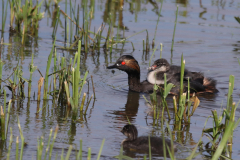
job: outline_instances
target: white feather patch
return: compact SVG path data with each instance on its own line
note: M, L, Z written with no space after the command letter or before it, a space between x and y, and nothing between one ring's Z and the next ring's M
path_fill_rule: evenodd
M164 78L163 76L161 80L156 79L155 74L158 72L166 72L167 69L166 66L161 66L161 67L152 71L148 73L147 79L149 83L154 84L159 84L157 85L164 84Z

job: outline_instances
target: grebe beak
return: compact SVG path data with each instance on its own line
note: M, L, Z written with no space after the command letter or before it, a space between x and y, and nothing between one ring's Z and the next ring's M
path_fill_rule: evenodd
M120 132L124 133L123 128Z
M117 68L116 64L115 64L111 66L106 67L108 68L106 69L110 69Z
M152 71L156 69L157 65L153 65L147 69L150 71Z

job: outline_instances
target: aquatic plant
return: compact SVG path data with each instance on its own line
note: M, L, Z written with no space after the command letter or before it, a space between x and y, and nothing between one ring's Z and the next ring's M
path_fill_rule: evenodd
M29 68L30 76L28 82L28 97L32 96L31 95L31 91L32 77L33 72L37 69L37 67L33 65L33 58L34 54L32 54L32 59L30 65L29 63Z
M55 141L57 137L58 129L59 129L58 126L56 126L53 137L52 138L53 131L51 128L48 139L46 146L45 146L44 142L44 138L42 135L41 137L37 139L37 152L36 159L38 160L42 160L42 159L46 160L48 156L48 159L51 160L52 158L52 154ZM19 138L17 135L16 139L15 158L15 159L19 159L22 160L24 151L25 140L21 127L19 119L18 120L18 125L21 141L20 155L18 152L19 150ZM6 159L9 160L10 158L11 149L13 141L12 128L10 128L10 134L9 145ZM65 158L64 155L64 149L62 149L62 151L61 156L60 154L61 159L66 160L70 159L70 155L72 154L72 145L70 145L67 152ZM77 160L81 160L83 155L82 154L82 138L80 141L80 147L78 151L79 152L74 152L75 154L75 159ZM104 145L105 139L103 139L97 156L97 160L99 160L100 159L102 150ZM88 154L87 158L90 159L91 159L91 148L88 148ZM58 157L58 153L56 153L55 158L56 160ZM45 155L44 153L45 150Z
M237 108L240 101L236 105L235 102L232 102L232 95L234 87L234 76L230 75L229 78L229 88L227 102L227 108L223 110L222 114L218 116L217 112L216 110L212 110L212 114L211 118L213 118L213 126L212 128L204 129L203 132L207 134L206 135L210 142L209 142L205 145L206 149L207 149L211 148L210 153L212 155L212 159L218 159L219 156L225 156L222 154L232 152L232 144L233 132L234 130L238 125L240 121L240 117L236 122L235 119L235 113Z
M232 151L232 144L233 132L236 128L240 122L240 118L237 120L235 120L235 112L237 107L240 102L239 100L238 104L232 103L232 96L234 85L234 76L230 75L229 80L229 89L227 103L227 108L223 110L222 114L219 117L216 110L212 111L212 116L208 117L206 121L204 127L210 117L214 118L213 119L213 127L211 128L205 129L205 127L204 128L202 132L202 135L198 142L196 146L189 157L187 158L188 160L192 159L197 155L196 151L199 145L204 134L205 132L205 134L209 140L209 142L205 145L206 149L206 151L210 153L212 157L212 159L216 160L220 157L224 158L229 159L229 156L225 156L224 154L227 153L231 153ZM183 118L186 124L190 123L190 118L196 109L196 108L199 104L199 100L195 97L194 96L190 99L195 98L194 103L191 99L189 102L189 99L186 101L186 95L185 95L181 97L182 99L178 104L178 110L177 112L175 107L175 122L179 122L174 124L180 127L176 127L173 129L180 131L181 127L180 125ZM164 121L163 116L164 108L163 106L161 119L162 137L164 140L164 130L163 132ZM173 158L174 160L174 152L172 152L168 148L168 152L172 160ZM170 128L169 127L168 123L167 122L167 127L170 134L171 140L172 141L173 141ZM189 107L193 102L193 107L191 112L189 111ZM166 158L166 151L164 151L164 158ZM176 100L174 100L174 104L177 104ZM155 96L156 92L155 93L151 96ZM166 90L165 95L167 95L167 91ZM188 102L189 103L185 105L186 102ZM165 81L165 86L166 84L166 79ZM183 69L184 71L184 67L182 67ZM164 143L163 141L163 145L165 145ZM185 111L188 110L188 112Z
M44 97L42 98L47 99L48 85L48 81L49 71L52 59L53 51L54 53L55 48L56 36L54 40L54 41L50 54L49 54L47 63L46 72L44 80Z
M240 17L238 17L234 16L235 20L239 23L240 23Z
M86 78L88 74L88 72L86 72L84 77L82 81L82 83L80 83L80 64L81 46L81 41L79 41L78 50L78 52L76 52L73 64L73 66L75 66L75 62L77 62L77 66L72 68L72 96L71 98L68 89L68 82L66 81L64 82L66 90L68 96L68 100L70 103L73 110L73 119L76 120L77 116L78 107L79 99L81 95L81 93L83 86L85 83ZM83 97L83 101L85 101L85 97ZM79 93L79 89L80 87L80 91Z
M90 1L90 9L88 9L88 1L84 0L82 4L83 12L82 16L83 22L82 27L80 27L79 20L79 7L77 8L77 12L75 12L76 9L72 7L72 3L70 2L70 12L69 16L67 13L68 9L67 10L67 5L65 5L65 11L61 10L60 11L65 17L65 29L64 27L65 33L64 31L65 39L65 46L57 46L63 49L70 50L74 50L74 47L76 47L79 40L81 40L81 44L85 53L87 53L89 49L98 50L101 48L108 50L112 53L112 50L117 48L114 48L115 46L118 47L118 44L122 44L122 49L129 38L144 31L146 31L147 33L147 42L146 49L148 52L149 48L149 38L148 34L147 30L143 30L128 37L124 38L125 27L121 28L123 29L123 37L121 40L119 37L119 27L118 27L116 36L114 36L114 17L112 16L115 10L114 9L115 4L113 3L109 3L110 11L108 14L108 17L106 23L108 24L107 35L103 37L103 33L105 26L106 28L106 24L102 23L97 31L97 32L89 30L93 17L94 9L93 4L94 6L94 1ZM72 31L74 26L71 24L74 24L76 28L76 32L74 36ZM56 28L54 28L52 35L56 35ZM134 51L134 46L132 42L129 42L132 44L132 45ZM67 19L69 18L70 22L69 24ZM94 36L93 39L90 35L90 34ZM100 45L103 44L102 46Z
M186 125L190 122L190 118L194 113L197 107L199 106L200 102L196 95L194 93L190 99L190 88L189 79L188 82L188 89L187 93L183 93L183 79L184 74L185 62L183 59L183 54L181 57L181 68L180 87L180 91L178 97L174 96L173 97L174 117L178 129L180 129L182 124L183 119ZM166 76L164 73L164 86L159 86L155 84L153 88L154 88L153 92L150 96L151 102L148 102L146 98L143 96L153 109L154 113L153 119L158 119L160 109L161 107L164 111L164 108L166 108L169 120L170 119L171 119L166 99L170 92L170 90L175 86L171 83L167 83ZM159 100L157 97L157 92L158 92L161 98ZM151 57L150 59L149 63L150 65Z
M176 15L175 22L173 35L172 42L171 51L173 51L173 47L175 35L176 26L177 22L178 12L178 4L177 6Z
M161 14L162 7L163 3L163 0L161 0L161 3L160 10L158 14L158 18L155 30L154 38L152 44L152 48L154 48L155 44L155 42L157 30L158 25Z
M2 84L1 86L2 80L2 75L3 67L4 61L3 63L2 59L0 59L0 89L2 89Z
M57 15L55 16L57 17L53 18L53 27L52 38L56 37L56 34L58 26L60 19L59 21L60 13L60 8L58 7L56 12L57 13L53 15Z
M13 22L15 18L15 25L16 23L15 29L22 37L22 44L24 44L25 36L27 32L29 33L30 31L31 35L37 35L38 31L38 21L40 21L44 16L44 11L42 14L40 11L43 1L38 4L38 0L37 3L34 7L32 1L33 0L27 0L24 2L26 3L22 5L22 0L12 0L10 1L11 19L10 24L10 28L13 28Z
M5 30L5 26L7 14L8 3L9 3L7 0L6 5L6 7L4 3L6 1L2 0L2 27L1 34L1 38L3 38L3 34Z
M20 67L17 65L14 69L12 73L11 73L9 77L4 80L1 80L7 84L6 86L12 93L12 98L14 99L16 95L19 95L21 97L25 97L24 90L24 83L27 82L28 82L28 80L24 78L23 78L22 74L23 75L22 67ZM18 93L16 93L16 89L18 88ZM12 79L10 78L11 76L12 78Z
M1 129L0 131L1 137L0 135L1 139L2 140L6 140L7 138L8 127L10 116L10 112L11 104L12 100L9 100L8 106L8 110L6 113L6 92L4 89L4 109L1 105L0 110L0 116L1 116L0 120L1 124L0 122Z

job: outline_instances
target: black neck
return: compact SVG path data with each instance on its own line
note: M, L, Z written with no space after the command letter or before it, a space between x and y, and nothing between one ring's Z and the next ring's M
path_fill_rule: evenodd
M141 88L140 77L140 73L138 72L131 72L129 73L128 74L128 79L129 89L133 91L140 92L141 92Z

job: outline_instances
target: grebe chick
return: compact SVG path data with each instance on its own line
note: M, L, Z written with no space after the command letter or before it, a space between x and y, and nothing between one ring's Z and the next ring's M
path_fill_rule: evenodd
M148 136L144 136L138 137L138 133L137 129L134 125L126 124L121 131L124 135L128 137L124 140L123 140L121 144L124 147L122 148L128 150L132 149L136 151L141 152L149 153L149 138ZM159 137L150 137L151 151L151 153L155 153L163 155L163 139ZM167 139L165 139L165 142L166 152L168 156L168 151L166 145L171 149L171 141ZM177 151L176 144L173 144L174 149L175 153Z
M127 73L128 75L128 80L129 90L139 92L151 93L153 90L153 84L150 83L146 80L142 82L140 82L140 68L137 61L136 62L135 58L130 55L123 55L118 59L114 65L106 67L108 68L106 69L113 69L115 68L123 71Z
M164 84L164 74L166 74L167 83L172 83L177 86L180 85L181 69L181 67L179 66L174 65L170 65L167 60L162 58L155 61L153 65L149 68L147 79L149 83L161 85ZM219 91L216 88L216 80L210 78L204 77L203 73L197 72L191 72L186 69L184 71L184 77L183 81L185 88L184 90L187 91L188 79L189 77L190 85L190 91L193 92L205 93L203 92L211 93L215 93Z

